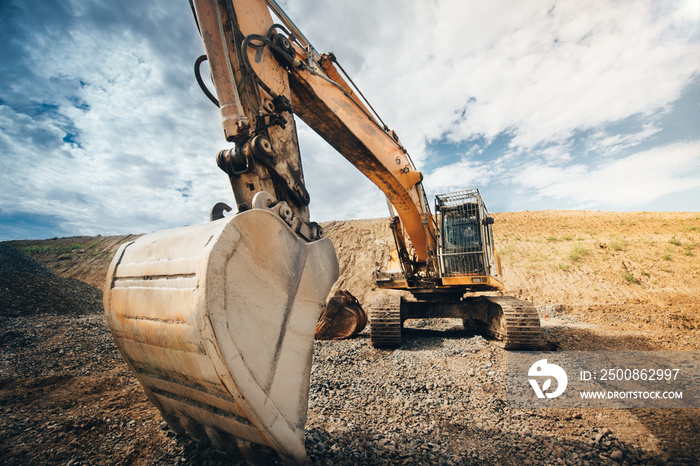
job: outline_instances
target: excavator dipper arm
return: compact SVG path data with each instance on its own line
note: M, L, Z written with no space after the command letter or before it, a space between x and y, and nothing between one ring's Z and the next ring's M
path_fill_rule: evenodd
M225 139L234 143L236 147L219 152L217 163L229 176L240 213L252 208L252 198L260 191L268 192L279 202L286 202L300 224L309 224L309 197L304 182L295 124L290 112L291 108L288 72L276 59L271 48L264 41L269 31L274 31L272 19L265 1L235 1L193 0L192 3L204 44L221 115ZM312 241L316 236L305 238Z

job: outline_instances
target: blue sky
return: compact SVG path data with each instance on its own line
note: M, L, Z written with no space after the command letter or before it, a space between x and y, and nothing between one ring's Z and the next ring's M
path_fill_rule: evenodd
M396 130L424 175L429 195L479 186L491 211L563 209L700 211L700 0L648 1L576 1L350 0L334 1L287 0L278 2L320 52L332 50L389 126ZM204 51L187 1L5 0L0 5L0 240L77 235L139 233L207 221L209 207L219 201L233 202L229 182L213 161L216 153L229 145L223 139L217 109L203 96L194 79L191 64ZM319 221L387 216L383 194L307 127L299 123L301 150L314 220Z

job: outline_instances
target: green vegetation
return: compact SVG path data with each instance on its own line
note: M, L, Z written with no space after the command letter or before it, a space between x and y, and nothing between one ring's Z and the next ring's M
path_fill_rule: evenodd
M47 253L57 253L62 252L79 250L84 248L84 245L73 244L71 245L47 246L40 246L36 245L28 246L20 248L23 252L27 254Z
M669 261L671 260L671 256L668 254L666 254L662 256L663 261L664 260Z
M621 251L625 249L628 245L630 243L624 239L620 239L612 242L609 245L610 248L615 251Z
M679 239L674 236L667 242L670 244L678 247L682 247L683 253L687 256L694 256L693 250L699 246L693 243L687 243L683 244ZM670 255L668 259L664 260L670 260Z
M561 237L553 236L546 237L545 240L549 242L573 241L573 237L570 235L565 235Z
M634 276L629 270L625 270L622 274L622 278L627 282L631 284L635 284L639 283L637 279Z
M507 257L512 258L512 257L514 253L515 249L514 245L510 244L506 244L506 245L499 248L498 249L498 254L503 257Z
M572 262L578 262L583 260L591 252L587 248L581 245L575 245L571 250L569 254L569 260Z

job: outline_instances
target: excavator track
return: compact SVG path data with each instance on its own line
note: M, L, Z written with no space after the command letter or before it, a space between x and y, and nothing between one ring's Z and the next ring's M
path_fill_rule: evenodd
M542 344L540 320L536 308L530 302L511 297L486 297L488 304L488 322L482 322L481 330L488 336L500 341L501 346L509 350L535 350Z
M401 346L402 336L402 331L401 308L402 300L401 296L381 295L375 299L370 308L370 339L373 346L380 348L397 348Z

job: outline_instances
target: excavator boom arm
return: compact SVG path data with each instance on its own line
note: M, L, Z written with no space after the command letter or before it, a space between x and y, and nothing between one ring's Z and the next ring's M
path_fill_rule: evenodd
M396 210L413 244L418 262L426 262L429 251L434 251L435 245L434 230L430 213L425 203L425 197L422 186L422 174L413 167L404 149L365 112L363 108L338 85L324 77L301 70L294 70L289 74L295 113L377 186L381 189Z

